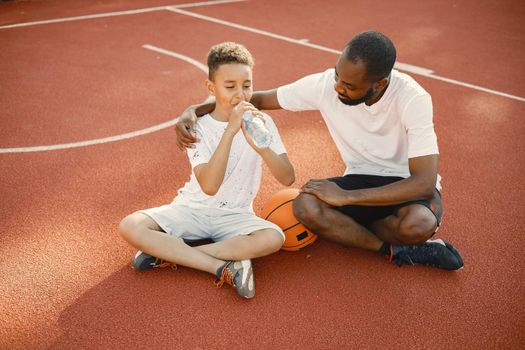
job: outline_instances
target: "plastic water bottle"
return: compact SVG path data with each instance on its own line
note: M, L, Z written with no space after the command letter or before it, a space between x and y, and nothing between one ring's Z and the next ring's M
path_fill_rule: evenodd
M248 111L243 114L243 120L245 124L245 128L248 134L258 148L267 148L271 145L272 137L268 130L265 126L263 121L259 118L254 116L251 112Z

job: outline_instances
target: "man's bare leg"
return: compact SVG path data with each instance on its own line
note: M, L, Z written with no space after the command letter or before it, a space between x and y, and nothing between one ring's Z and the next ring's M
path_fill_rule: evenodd
M389 260L399 265L425 265L448 270L457 270L463 268L463 261L460 254L450 243L440 240L426 242L426 238L430 237L434 231L436 219L427 207L418 204L410 205L400 209L397 214L378 221L372 225L372 231L356 223L353 219L327 205L310 194L302 193L294 201L294 214L298 220L315 233L326 239L348 246L362 248L382 253L389 254ZM404 245L393 244L385 239L395 239L401 242L406 242L407 238L413 242L425 242L421 244L414 244ZM426 228L418 232L414 229L420 227ZM406 229L409 234L404 233L399 229ZM428 227L420 224L424 220ZM378 234L374 234L374 228Z
M437 222L436 218L428 208L420 204L413 204L399 209L397 213L375 222L370 226L370 230L383 241L401 245L408 245L421 244L431 238L437 227Z
M319 200L313 195L302 193L294 200L293 205L294 214L301 223L319 236L324 238L346 246L361 248L373 251L379 251L384 242L375 235L375 234L348 216Z

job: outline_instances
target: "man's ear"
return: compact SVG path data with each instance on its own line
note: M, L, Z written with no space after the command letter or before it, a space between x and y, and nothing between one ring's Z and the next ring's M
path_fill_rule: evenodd
M211 96L215 96L215 85L211 80L207 79L206 78L205 83L206 87L208 91Z
M388 77L387 77L376 82L377 86L377 91L381 91L382 90L388 85L388 81L390 77L389 75Z
M380 80L375 83L374 84L374 90L376 91L380 91L384 89L388 83L389 79L387 78L385 78Z

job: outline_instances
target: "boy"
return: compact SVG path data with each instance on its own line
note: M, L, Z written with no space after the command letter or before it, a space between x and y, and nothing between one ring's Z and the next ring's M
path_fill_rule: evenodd
M254 215L252 203L259 187L262 171L262 159L266 163L274 177L282 184L288 186L295 181L294 172L274 123L268 115L264 115L248 103L252 94L252 75L253 59L247 49L239 44L227 42L212 47L208 55L209 78L205 81L208 91L216 100L216 107L212 112L199 119L195 129L199 142L187 151L192 168L191 177L171 204L136 212L123 219L120 226L121 236L138 250L132 262L132 266L139 269L169 265L174 263L212 273L217 277L216 284L219 288L225 282L235 287L239 295L246 298L252 298L255 292L252 267L249 259L264 256L279 250L284 240L284 232L277 226ZM242 114L248 110L265 120L265 124L272 136L272 142L269 148L259 149L246 133L242 124ZM192 247L183 241L191 241L211 238L215 243Z

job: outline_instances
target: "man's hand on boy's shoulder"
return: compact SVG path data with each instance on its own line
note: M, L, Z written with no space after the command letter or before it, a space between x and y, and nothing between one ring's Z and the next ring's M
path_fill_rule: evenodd
M196 122L197 118L196 113L195 115L196 106L189 106L186 110L182 112L177 121L175 125L176 139L177 146L180 150L184 150L187 148L195 148L194 143L198 141L195 134L194 130L194 126Z

